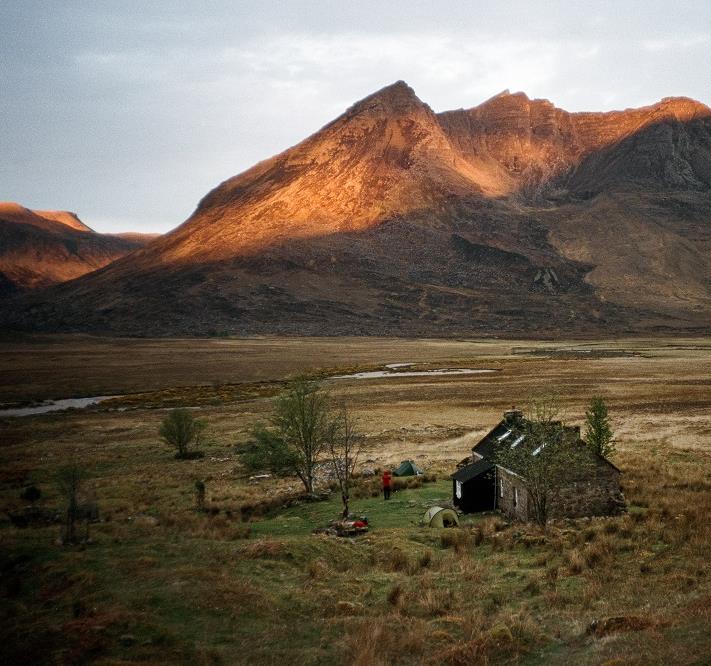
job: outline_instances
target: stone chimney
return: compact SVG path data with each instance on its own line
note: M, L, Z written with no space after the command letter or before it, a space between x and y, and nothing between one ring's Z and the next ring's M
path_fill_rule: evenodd
M515 406L511 406L513 407L509 410L504 411L504 421L508 424L513 426L521 422L523 418L523 411L517 410Z

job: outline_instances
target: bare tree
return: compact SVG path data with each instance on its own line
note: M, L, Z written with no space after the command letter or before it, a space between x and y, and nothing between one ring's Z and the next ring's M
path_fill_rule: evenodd
M81 487L88 475L86 470L74 462L72 462L60 468L57 472L56 479L57 486L66 503L65 512L65 528L63 538L64 543L73 544L77 542L76 523L80 516L80 508L78 498Z
M197 480L194 485L195 491L196 509L201 512L205 510L205 502L206 488L205 483L201 480Z
M556 496L563 487L576 479L591 466L590 454L564 426L558 399L553 395L534 400L530 410L531 417L523 420L516 428L517 433L498 446L495 456L498 465L517 474L527 491L535 522L546 525L552 497Z
M345 405L344 405L332 423L332 430L328 445L335 475L339 485L343 506L343 518L347 519L349 512L350 486L361 449L362 439L356 428L356 423Z

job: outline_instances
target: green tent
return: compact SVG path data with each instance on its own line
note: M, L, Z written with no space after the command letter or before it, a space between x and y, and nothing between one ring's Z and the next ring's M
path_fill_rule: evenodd
M423 475L424 471L420 468L411 460L406 460L401 463L399 467L393 471L393 476L408 476Z
M423 518L423 523L425 526L437 528L458 527L459 523L458 517L455 511L451 509L436 506L430 508L425 514Z

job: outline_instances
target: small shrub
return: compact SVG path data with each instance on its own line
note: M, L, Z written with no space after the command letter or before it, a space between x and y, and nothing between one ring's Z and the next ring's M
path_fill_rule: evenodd
M202 440L202 434L207 424L203 420L195 419L190 411L186 409L175 409L170 411L164 419L159 429L159 434L163 441L177 449L175 457L179 459L194 459L204 456L204 453L190 450L190 446L199 446Z

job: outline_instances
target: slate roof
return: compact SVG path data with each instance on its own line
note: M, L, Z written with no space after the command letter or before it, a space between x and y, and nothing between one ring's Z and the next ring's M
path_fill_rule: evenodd
M494 455L496 446L500 437L506 436L506 433L511 430L511 426L505 421L501 421L498 425L487 434L479 443L474 446L472 451L480 455L485 459L492 459Z
M494 467L494 463L487 460L481 460L479 461L461 468L458 471L451 475L451 478L462 483L466 482L490 470Z
M469 465L461 469L451 477L461 481L469 480L482 473L484 469L473 470L467 475L466 479L457 477L456 475L477 465L487 463L493 467L496 451L499 446L507 445L511 448L518 446L524 439L523 429L526 422L524 417L512 421L505 418L497 425L477 444L472 448L473 452L482 456L482 459L473 465ZM564 436L572 445L587 446L579 437L579 428L572 426L563 426ZM597 454L593 454L598 461L606 464L620 472L616 466L604 457ZM532 451L532 455L538 455L545 446L544 444Z

